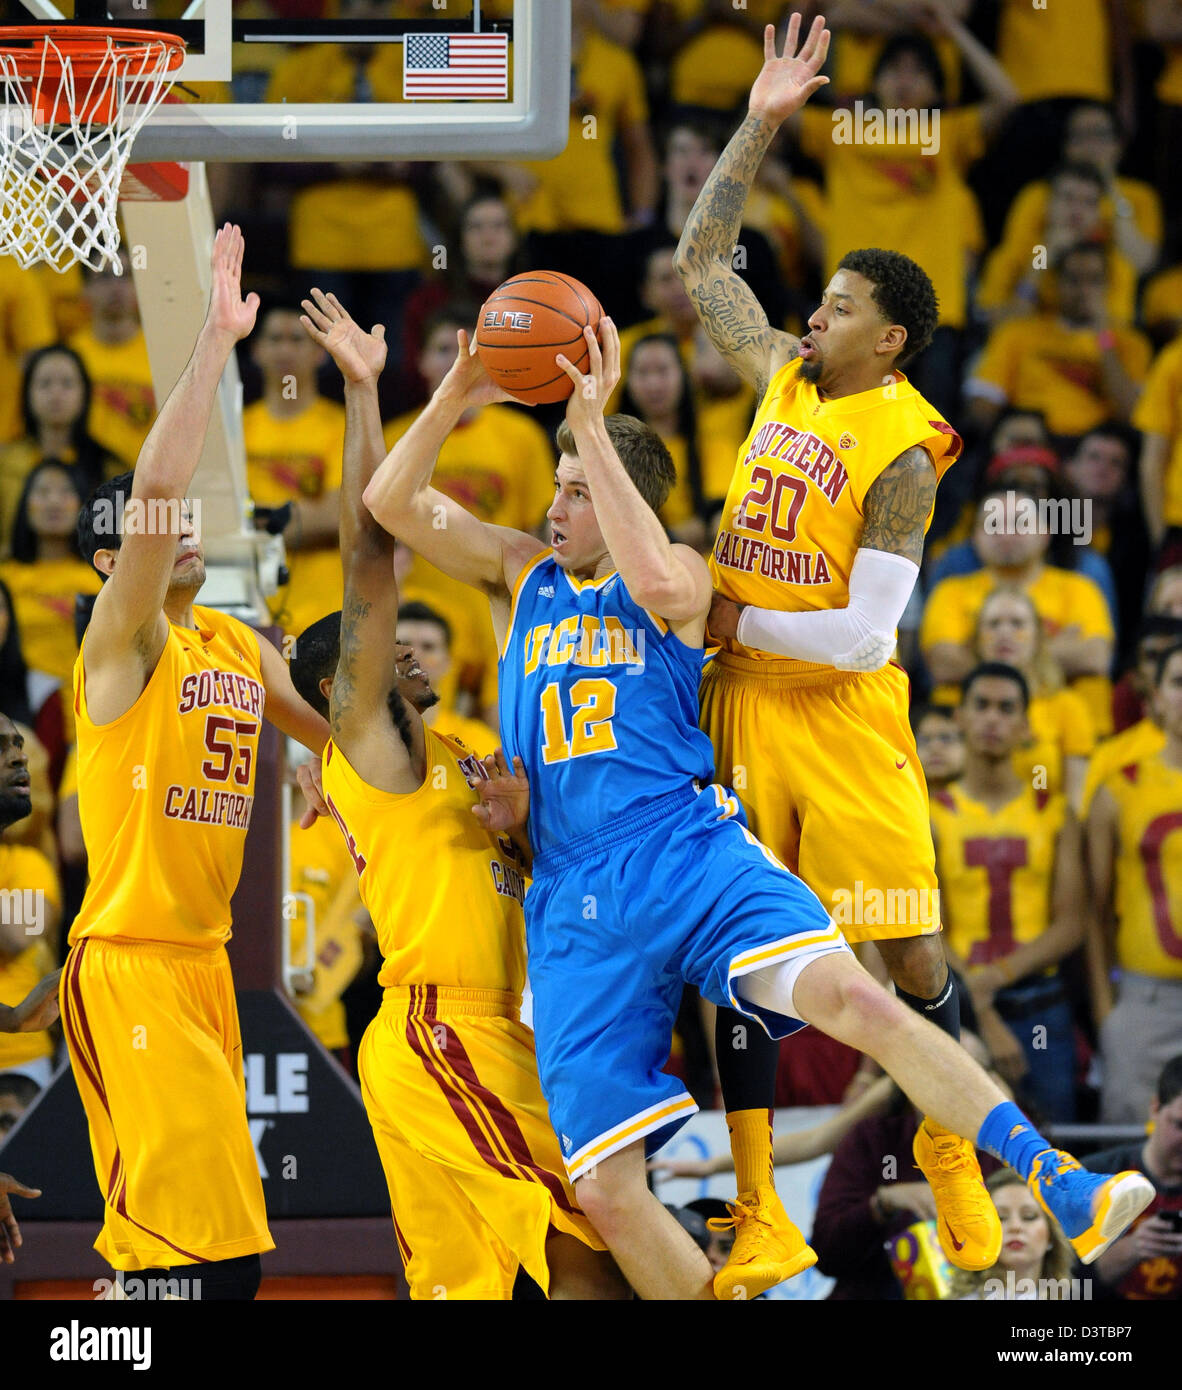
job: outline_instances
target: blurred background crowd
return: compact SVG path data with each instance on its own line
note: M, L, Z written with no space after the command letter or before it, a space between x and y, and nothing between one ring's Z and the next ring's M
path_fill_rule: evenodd
M748 202L734 260L776 325L801 334L837 261L861 245L901 250L924 266L940 295L940 328L907 374L964 438L965 452L942 484L918 589L900 629L898 657L912 678L914 729L929 782L948 949L965 982L969 1025L999 1073L1046 1122L1142 1125L1160 1110L1154 1162L1170 1205L1182 1203L1182 854L1169 840L1181 823L1182 658L1159 661L1182 637L1182 178L1182 0L834 0L821 7L834 35L826 88L779 133ZM248 482L259 526L282 527L289 558L271 617L289 637L341 603L336 517L344 423L340 384L298 322L309 286L333 291L362 323L385 322L392 352L382 385L387 443L398 440L444 375L487 293L518 269L560 269L588 282L622 330L624 375L613 408L646 419L668 444L679 478L661 516L671 535L708 552L729 477L757 403L708 343L673 267L673 251L689 210L739 119L762 60L762 25L787 13L776 0L574 0L569 146L549 162L207 165L217 219L240 222L247 238L245 285L264 297L257 330L242 349ZM40 889L53 920L32 946L22 927L0 923L0 1001L15 1002L55 963L85 883L86 857L77 810L70 689L77 599L99 588L73 541L79 502L97 482L132 466L157 408L128 256L122 274L26 269L0 258L0 710L18 725L33 784L33 815L0 839L0 889ZM315 967L297 980L300 1012L346 1069L376 1005L376 951L339 833L327 822L291 837L291 887L315 903ZM486 752L496 744L496 644L480 600L401 549L399 639L412 641L443 699L427 720ZM492 405L468 414L442 450L434 482L487 521L546 534L560 409ZM401 49L395 45L257 45L233 81L235 101L400 101ZM805 1033L782 1050L779 1102L786 1105L865 1104L874 1068L830 1039ZM890 1297L880 1235L900 1214L923 1215L919 1182L892 1196L880 1179L859 1197L853 1274ZM0 1137L50 1074L53 1038L27 1034L0 1043ZM235 13L303 19L439 17L429 0L246 0ZM670 1060L705 1107L717 1103L708 1018L687 998ZM835 112L924 112L927 119L887 144L843 139ZM1182 1235L1176 1244L1137 1250L1155 1267L1132 1296L1181 1296ZM1020 673L1020 681L977 683L965 699L961 682L983 661ZM896 1103L876 1097L877 1111L847 1127L915 1124ZM1023 1193L997 1188L1022 1222ZM847 1191L817 1216L851 1210ZM227 101L223 87L184 95ZM488 20L509 7L483 0Z

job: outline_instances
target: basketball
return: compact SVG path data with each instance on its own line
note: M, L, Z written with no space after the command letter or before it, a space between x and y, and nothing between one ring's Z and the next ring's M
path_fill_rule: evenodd
M554 359L563 352L580 371L587 371L590 353L582 331L588 325L597 330L603 309L588 287L572 277L553 271L529 271L504 281L481 307L476 337L477 352L492 379L517 399L530 405L554 403L569 398L574 384Z

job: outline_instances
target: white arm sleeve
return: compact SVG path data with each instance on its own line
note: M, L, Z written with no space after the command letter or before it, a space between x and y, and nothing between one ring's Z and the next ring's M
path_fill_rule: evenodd
M895 631L919 575L919 566L904 557L872 549L858 549L850 575L848 607L804 612L788 612L747 606L741 613L736 637L743 645L799 660L830 665L842 670L876 671L888 662L896 645Z

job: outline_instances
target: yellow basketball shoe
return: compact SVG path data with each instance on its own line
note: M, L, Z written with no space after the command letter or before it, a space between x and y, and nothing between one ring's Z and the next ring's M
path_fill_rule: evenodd
M787 1214L774 1188L769 1184L741 1194L728 1207L730 1218L709 1218L707 1226L716 1231L735 1229L735 1240L726 1264L715 1276L713 1283L716 1298L721 1301L753 1299L767 1290L799 1274L816 1263L817 1256Z
M1002 1241L1002 1229L993 1200L984 1184L973 1145L968 1141L941 1128L925 1117L913 1141L913 1157L932 1189L938 1216L937 1228L940 1244L949 1263L964 1270L979 1271L992 1267L999 1257Z
M1091 1264L1126 1230L1131 1223L1154 1199L1155 1188L1142 1173L1127 1171L1113 1175L1091 1173L1065 1151L1049 1149L1035 1157L1028 1186L1042 1208L1057 1221L1082 1263Z

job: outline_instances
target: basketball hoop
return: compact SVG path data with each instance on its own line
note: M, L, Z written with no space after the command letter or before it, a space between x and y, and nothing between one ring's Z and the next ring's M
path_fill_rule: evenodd
M112 31L96 27L59 25L5 28L0 34L0 254L10 255L23 267L45 262L61 272L77 260L92 269L121 271L117 209L120 187L136 133L167 93L170 73L183 62L184 42L173 34L151 31Z

